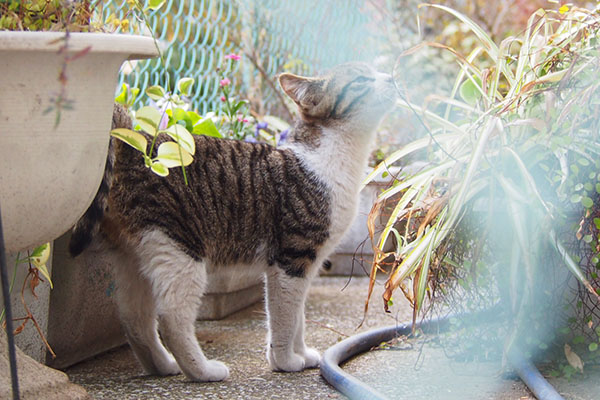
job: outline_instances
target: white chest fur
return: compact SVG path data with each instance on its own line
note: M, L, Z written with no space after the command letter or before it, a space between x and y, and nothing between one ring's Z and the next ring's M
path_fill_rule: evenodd
M332 251L353 221L357 212L359 192L371 147L373 132L343 132L324 129L320 144L317 148L308 148L302 145L292 145L288 146L301 158L307 168L316 174L318 178L328 186L331 194L331 219L330 238L325 246L327 252Z

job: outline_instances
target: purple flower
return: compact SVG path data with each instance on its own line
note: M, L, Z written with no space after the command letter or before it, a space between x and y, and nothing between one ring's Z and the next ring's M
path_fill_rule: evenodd
M289 129L290 128L286 129L280 133L279 138L278 144L285 142L289 134Z
M256 138L252 136L249 136L244 139L246 142L253 143L257 143L257 139Z
M241 56L233 53L229 54L224 56L225 59L230 59L235 61L239 61L241 58Z
M259 136L259 132L261 129L265 129L268 127L268 123L264 122L258 122L255 129L255 136L257 137Z
M164 130L167 128L169 121L169 117L166 112L163 112L159 125L159 130Z

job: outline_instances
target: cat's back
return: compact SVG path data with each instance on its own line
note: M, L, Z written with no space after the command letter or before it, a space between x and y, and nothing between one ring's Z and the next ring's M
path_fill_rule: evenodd
M173 168L167 177L157 176L146 167L139 153L122 142L115 143L114 179L109 198L109 211L104 225L117 242L125 237L139 240L144 232L159 230L171 238L191 256L197 259L207 257L217 264L228 264L234 262L252 262L258 255L271 264L291 253L300 253L309 247L305 237L312 234L312 241L321 242L328 236L329 204L327 187L313 174L291 150L278 149L266 144L197 136L194 160L185 170L187 185L181 168ZM159 137L155 146L168 139Z

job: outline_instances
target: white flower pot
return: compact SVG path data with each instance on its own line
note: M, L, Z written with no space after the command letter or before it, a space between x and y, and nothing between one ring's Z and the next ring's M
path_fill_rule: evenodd
M79 219L91 202L99 186L106 158L117 77L121 65L125 60L154 57L157 53L152 37L95 33L71 33L68 42L69 56L89 47L90 51L68 62L66 73L66 97L72 101L73 110L62 110L59 127L54 129L56 112L45 113L61 89L59 74L65 57L57 52L66 34L58 32L0 32L0 204L7 252L12 253L52 240L66 231Z

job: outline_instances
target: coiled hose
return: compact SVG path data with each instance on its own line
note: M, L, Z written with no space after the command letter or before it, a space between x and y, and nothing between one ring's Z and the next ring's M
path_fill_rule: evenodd
M368 385L342 370L339 365L352 357L369 350L381 343L403 335L409 335L412 331L412 324L404 324L399 326L385 327L369 331L347 338L326 350L321 361L320 371L325 380L337 390L352 400L383 400L388 398ZM562 396L546 381L534 365L528 360L522 357L522 352L512 351L508 358L510 363L523 382L529 387L538 400L564 400ZM451 316L424 322L418 326L426 333L437 333L448 329ZM479 313L465 316L469 318L476 318L483 315ZM496 315L494 312L484 312L483 314Z

